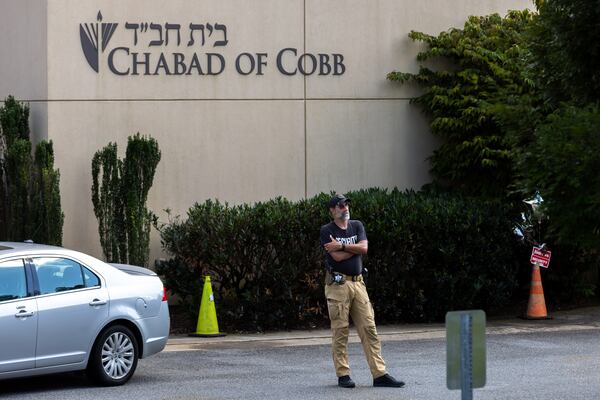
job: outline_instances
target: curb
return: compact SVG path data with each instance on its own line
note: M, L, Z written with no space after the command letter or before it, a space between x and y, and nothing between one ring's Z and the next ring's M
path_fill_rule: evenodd
M170 336L164 351L189 351L220 347L289 347L298 346L329 345L331 341L330 329L317 330L278 332L247 334L234 334L216 338L200 338L177 335ZM557 332L591 330L600 330L600 306L572 310L554 312L552 320L531 321L516 318L492 319L487 321L486 335L527 334L545 332ZM445 324L431 324L382 325L377 328L381 342L392 341L427 340L445 338ZM348 343L356 343L360 341L355 331L351 329Z

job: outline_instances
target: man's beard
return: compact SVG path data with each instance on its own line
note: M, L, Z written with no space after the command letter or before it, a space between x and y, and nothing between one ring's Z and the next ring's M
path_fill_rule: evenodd
M347 211L343 211L338 214L338 219L342 220L347 221L350 219L350 214L349 210L345 210Z

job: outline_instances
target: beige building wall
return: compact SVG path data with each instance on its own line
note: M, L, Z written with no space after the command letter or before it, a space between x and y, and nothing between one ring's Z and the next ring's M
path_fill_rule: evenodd
M47 103L48 97L47 60L48 43L47 38L47 0L0 0L0 105L9 94L18 99L29 101L30 109L30 128L34 139L39 140L47 137Z
M427 159L437 144L428 131L427 121L408 100L417 93L415 87L397 85L384 79L391 70L417 71L415 58L420 46L406 37L411 29L436 34L451 27L461 27L468 15L483 15L532 6L528 0L260 0L161 1L157 0L1 0L0 5L0 32L12 32L11 41L0 35L0 97L12 94L32 104L32 129L38 137L48 137L55 142L56 162L61 172L61 196L65 214L64 245L101 256L97 228L91 202L91 160L94 153L111 141L117 142L123 155L128 136L138 132L156 137L163 154L149 199L149 207L166 221L165 208L183 216L192 203L214 198L232 203L262 201L279 195L295 200L324 191L343 191L376 186L383 187L418 188L429 180ZM160 53L219 52L227 62L223 73L213 76L121 76L111 73L106 65L110 50L122 45L158 60ZM283 48L295 48L300 53L343 54L344 75L285 76L277 68L276 55ZM88 65L81 48L80 24L95 24L100 10L103 23L119 23L105 51L100 53L98 74ZM172 30L168 45L148 46L157 31L137 32L138 44L134 45L134 31L125 28L125 23L181 23L180 46ZM227 26L227 45L212 47L221 31L206 36L205 45L188 47L190 23ZM237 73L234 59L242 52L267 54L262 75ZM116 68L122 72L131 66L123 51L114 58ZM159 238L154 234L151 259L161 255ZM289 51L282 61L287 71L297 68ZM36 21L32 36L28 27L29 21Z

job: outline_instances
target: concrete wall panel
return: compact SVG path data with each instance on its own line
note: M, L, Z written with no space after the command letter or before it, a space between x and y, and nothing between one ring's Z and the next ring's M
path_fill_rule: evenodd
M380 187L419 188L430 180L426 158L436 146L436 140L429 134L427 122L406 100L362 100L360 101L309 101L307 107L307 166L308 192L309 196L321 192L337 191L342 192L370 187Z
M55 144L57 165L61 173L61 188L62 204L65 214L65 245L100 255L96 222L91 201L91 161L94 153L110 141L118 143L120 156L124 156L128 136L138 132L155 137L163 154L149 196L148 206L164 221L167 215L162 211L168 207L176 214L183 214L195 203L212 197L234 203L258 201L280 196L296 200L304 197L304 160L303 103L298 101L275 102L268 101L258 102L235 101L231 102L51 102L49 108L50 121L59 121L49 127ZM154 248L160 247L159 241L154 241Z
M488 15L496 12L504 16L509 9L522 9L533 6L530 0L429 0L425 1L403 0L339 0L333 1L307 0L306 33L307 51L313 53L327 52L331 48L344 55L347 70L343 76L336 79L314 76L307 80L307 97L312 98L409 98L418 92L415 86L390 84L385 75L394 70L409 72L418 72L416 56L422 47L407 37L411 30L419 31L435 35L452 27L462 28L468 15Z
M46 22L47 4L45 0L3 0L0 4L0 103L10 94L21 100L45 100L47 96L47 26Z

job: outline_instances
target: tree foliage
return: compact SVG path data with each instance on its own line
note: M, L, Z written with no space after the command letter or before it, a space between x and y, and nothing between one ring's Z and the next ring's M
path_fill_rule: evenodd
M551 221L551 226L559 242L583 245L588 248L600 249L600 176L598 172L600 168L600 113L597 106L582 108L569 106L549 116L547 122L537 127L535 134L535 139L523 154L522 164L527 173L523 175L523 183L530 191L537 190L544 194L544 208Z
M147 266L149 254L150 228L156 217L146 206L148 194L153 182L155 171L162 155L155 139L138 134L129 138L124 161L118 158L116 143L110 143L95 154L92 160L92 200L97 220L101 246L107 261Z
M536 2L539 13L528 30L528 39L530 51L523 74L532 78L538 91L540 107L529 107L529 111L519 114L508 112L502 116L503 121L508 121L507 128L520 127L512 130L518 146L516 150L520 173L518 183L522 191L530 193L537 190L543 193L545 201L544 207L549 219L549 226L557 242L571 246L579 246L598 255L600 250L600 215L598 211L600 202L600 180L596 177L600 159L599 145L600 97L600 0L545 0ZM529 105L527 99L521 99L521 108L526 109ZM533 122L527 126L518 120L528 120Z
M531 67L531 76L537 83L543 94L546 101L557 107L560 102L572 102L580 106L600 101L600 0L536 0L539 16L534 19L529 37L529 46L533 55L530 59Z
M395 71L387 75L388 79L402 83L413 80L425 90L423 94L413 99L431 119L430 126L433 134L444 140L431 157L431 169L436 183L462 190L469 194L490 197L505 196L512 181L514 172L511 145L504 131L495 118L499 105L508 98L529 95L533 90L532 82L522 76L522 65L526 49L524 45L524 33L533 16L529 11L511 11L504 19L496 14L484 17L470 17L462 29L451 29L436 36L414 31L408 35L411 39L425 43L426 49L417 55L418 62L440 61L449 62L452 67L445 69L435 69L422 65L417 75Z
M521 200L539 191L545 200L543 208L547 217L548 236L543 239L562 252L560 258L568 254L581 256L571 258L571 267L583 273L598 267L600 217L598 213L600 197L600 182L594 174L600 164L598 140L600 89L600 0L537 0L538 13L512 11L506 16L470 17L462 29L452 29L435 36L411 31L410 38L425 43L426 49L417 56L422 64L437 60L437 69L422 66L417 74L391 72L387 79L399 82L413 81L423 88L423 94L413 99L431 118L431 132L443 139L443 143L430 159L435 182L470 194ZM570 269L561 263L560 281L577 293L590 293L588 285L579 289L576 279L569 283L563 279Z

